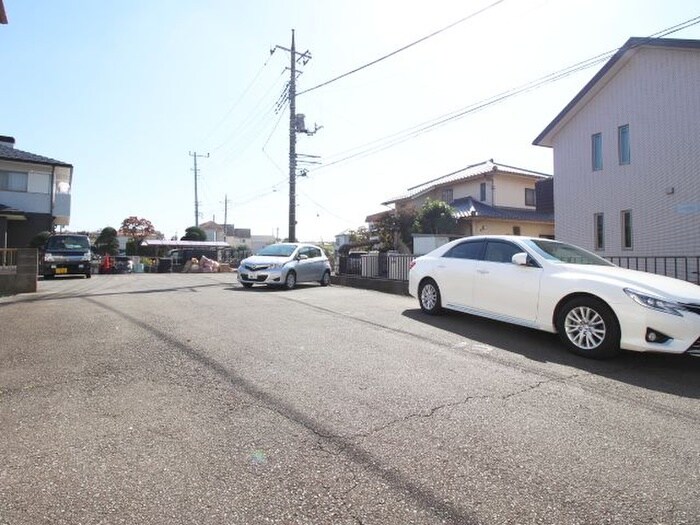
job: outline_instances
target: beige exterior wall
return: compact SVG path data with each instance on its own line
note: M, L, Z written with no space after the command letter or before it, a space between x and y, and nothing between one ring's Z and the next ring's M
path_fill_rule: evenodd
M433 200L442 200L443 190L450 188L453 190L453 200L469 197L479 200L481 193L481 184L486 182L486 198L484 202L489 205L496 206L535 210L534 206L525 206L525 188L535 189L535 180L526 177L522 177L501 173L492 173L488 175L436 188L427 193L407 202L397 204L397 210L411 209L420 209L429 198Z
M472 198L479 199L480 195L480 184L486 182L486 199L484 202L487 204L492 205L493 187L492 181L487 179L486 177L481 177L477 179L466 181L455 186L453 191L455 199L465 198L471 196Z
M534 210L536 206L525 206L525 189L528 188L534 191L535 187L535 181L524 177L504 176L494 177L497 181L494 193L494 206L528 209Z
M520 226L520 236L528 236L537 237L548 236L550 237L554 235L554 226L549 224L531 223L525 223L514 221L475 220L473 223L473 235L512 235L514 226Z
M594 213L604 213L605 249L597 253L604 255L632 255L655 256L700 255L700 120L700 51L663 48L639 48L598 93L573 116L552 139L555 177L554 191L556 238L594 250ZM618 126L629 125L631 158L630 165L619 165L617 145ZM633 250L622 249L621 215L622 210L632 210ZM603 150L603 170L592 172L591 135L602 132Z

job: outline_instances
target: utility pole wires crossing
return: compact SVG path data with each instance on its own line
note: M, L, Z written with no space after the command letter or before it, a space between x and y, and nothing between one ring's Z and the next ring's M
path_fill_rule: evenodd
M296 65L298 61L305 65L312 58L308 50L303 53L296 52L295 39L295 33L292 29L291 49L286 48L278 45L269 52L273 53L278 48L290 53L290 79L288 92L290 116L289 135L289 215L288 238L289 242L296 242L296 237L296 135L297 131L296 100L296 80L297 70Z

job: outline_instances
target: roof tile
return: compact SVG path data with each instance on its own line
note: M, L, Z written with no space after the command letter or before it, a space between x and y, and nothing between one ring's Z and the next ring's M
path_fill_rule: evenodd
M0 144L0 160L5 160L38 164L57 166L73 167L71 164L67 163L47 157L27 152L11 147Z

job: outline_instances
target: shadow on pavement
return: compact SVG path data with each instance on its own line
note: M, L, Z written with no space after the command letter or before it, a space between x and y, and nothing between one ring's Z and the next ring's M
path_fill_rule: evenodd
M700 358L687 355L678 355L630 352L624 351L616 358L603 361L584 358L568 352L559 340L557 335L457 312L447 311L439 316L428 316L418 309L404 311L403 315L411 319L483 344L499 348L537 362L557 364L579 369L586 372L650 390L668 393L687 398L700 399Z

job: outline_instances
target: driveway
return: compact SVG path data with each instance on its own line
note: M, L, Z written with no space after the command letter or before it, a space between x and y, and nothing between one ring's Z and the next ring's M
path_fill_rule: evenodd
M40 281L38 293L0 299L0 524L196 523L201 524L493 524L516 523L573 524L692 524L700 517L700 358L625 353L614 361L593 362L564 352L555 336L454 313L435 318L421 314L413 298L337 286L303 285L292 291L240 288L233 274L134 274Z

